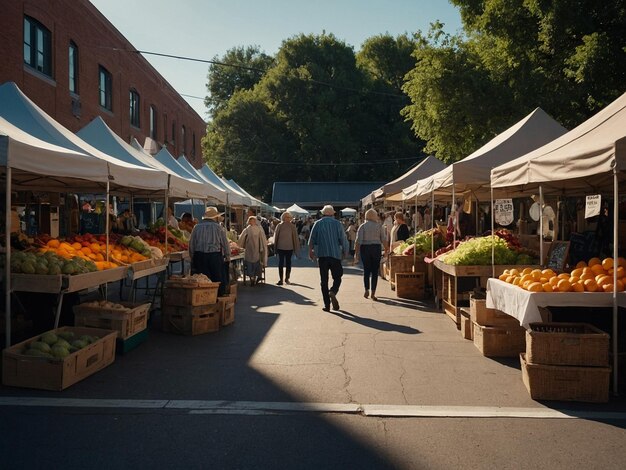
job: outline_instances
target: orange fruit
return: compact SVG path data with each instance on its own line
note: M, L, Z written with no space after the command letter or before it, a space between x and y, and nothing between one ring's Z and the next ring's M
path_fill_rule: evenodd
M596 264L591 267L592 270L596 275L601 274L606 274L606 270L600 264Z
M615 285L615 290L619 292L624 291L625 286L623 282L622 281L618 279L616 284Z
M527 286L527 290L531 292L542 292L543 290L543 285L539 282L532 282Z
M570 274L573 277L580 277L583 273L583 269L581 268L577 268L573 270L572 270Z
M568 292L570 291L572 286L571 285L569 281L565 279L560 279L557 285L557 289L561 292Z
M560 280L557 276L553 276L555 277L550 278L549 283L552 287L556 287L558 283L561 279Z
M541 282L543 284L547 283L549 280L549 279L545 277L541 277L539 280L539 282Z
M513 269L508 270L510 275L512 275L516 276L520 274L519 270L515 268L511 268Z
M582 268L587 267L587 263L584 261L579 261L576 265L575 267L578 268Z
M618 257L617 262L618 260L618 265L625 268L626 270L626 259L622 257Z
M592 273L583 273L580 277L581 280L583 281L591 279L595 279L595 275Z
M547 269L542 270L542 274L544 278L545 277L549 279L552 277L556 276L556 273L551 269L547 268Z
M619 279L623 278L626 274L626 270L624 267L620 266L617 269L617 278Z
M570 276L570 275L566 273L562 273L557 276L558 279L562 279L569 280Z
M50 239L47 243L46 245L51 248L57 248L61 245L60 244L59 240L55 239Z
M499 280L506 281L506 280L509 276L509 274L505 272L499 276L498 277Z
M602 267L606 270L612 269L614 265L614 261L613 258L608 257L604 259L603 259L601 265L602 263Z
M521 277L516 277L513 281L513 285L519 286L521 282Z
M510 275L506 277L505 282L512 284L514 280L515 279L518 277Z
M531 273L533 269L534 268L526 267L528 268L524 268L521 272L522 275L526 275Z
M553 286L549 283L546 283L542 285L542 287L544 292L554 292L554 290Z
M602 286L602 288L604 291L605 292L613 292L614 290L614 285L611 283L607 283Z
M541 279L542 275L542 271L539 269L533 269L530 274L532 275L534 280L537 281L538 281Z
M572 285L580 281L580 277L576 276L571 276L569 279L569 281Z
M576 292L584 292L585 290L584 284L580 281L573 284L572 285L573 291Z
M594 279L589 279L584 281L584 286L586 291L591 292L595 292L598 290L598 286Z
M601 264L601 260L597 257L593 257L588 262L588 266L590 267L594 267L592 266L597 265Z
M534 276L533 278L532 274L528 273L529 274L524 274L521 278L521 283L523 284L527 281L534 281Z

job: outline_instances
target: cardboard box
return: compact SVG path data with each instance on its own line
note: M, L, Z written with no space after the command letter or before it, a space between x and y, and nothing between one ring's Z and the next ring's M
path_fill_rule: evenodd
M114 330L118 331L119 338L124 339L128 338L141 331L146 329L151 303L146 303L117 302L131 310L122 310L99 307L91 305L77 305L73 308L75 319L75 326L82 326L105 329Z
M469 311L462 307L461 312L461 326L460 330L463 338L469 340L473 340L473 324L470 315Z
M525 351L526 346L525 341L526 337L524 328L520 326L514 327L492 327L480 325L474 322L473 325L473 340L476 347L487 357L516 357L521 353Z
M583 323L555 323L530 323L530 330L526 332L526 358L529 363L537 364L605 367L609 365L609 351L610 343L608 334L589 324Z
M593 367L559 366L540 364L533 364L526 361L525 354L521 353L520 358L523 381L532 399L539 400L578 401L583 402L604 403L609 401L609 388L611 373L611 367Z
M98 340L62 359L53 359L23 355L24 349L31 343L39 339L42 335L34 337L3 350L2 380L4 385L29 388L60 391L91 375L114 362L117 331L82 327L63 327L51 331L55 333L62 331L72 331L77 338L83 335L98 336Z

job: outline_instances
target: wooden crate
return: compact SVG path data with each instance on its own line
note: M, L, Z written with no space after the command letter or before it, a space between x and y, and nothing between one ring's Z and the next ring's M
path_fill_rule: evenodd
M532 399L539 400L578 401L582 402L603 403L608 402L611 367L594 367L560 366L528 363L525 354L521 353L520 358L523 381Z
M220 297L218 297L218 310L220 314L220 326L226 326L234 322L235 314L235 306L236 298L232 294Z
M183 286L180 284L176 287L166 285L163 292L163 305L182 306L194 306L215 304L217 300L217 294L220 283L216 282L215 283L205 284L201 286L191 287Z
M517 357L520 353L525 351L525 330L522 326L512 327L493 327L483 326L473 323L473 338L474 344L482 353L486 357Z
M609 365L609 335L590 324L580 323L530 323L530 329L526 333L526 358L528 362L534 364L605 367Z
M461 312L461 326L460 330L463 338L469 340L473 340L473 326L470 314L468 310L462 307Z
M119 338L125 339L147 328L147 325L151 303L117 302L130 310L125 311L88 305L77 305L73 308L75 326L81 326L113 330L118 331Z
M220 324L220 313L218 309L218 303L203 307L202 313L194 313L184 312L179 310L180 313L169 313L165 308L162 312L162 329L166 332L183 335L198 335L218 331Z
M228 285L227 290L227 294L234 296L234 301L236 304L237 298L238 289L238 285L237 281L233 281Z
M510 326L519 326L519 321L515 318L499 310L486 307L486 299L481 299L471 294L470 299L470 310L471 320L482 326L501 326L505 327Z
M391 283L392 290L396 289L395 288L395 277L396 273L402 273L413 272L414 262L414 257L407 255L389 255L387 262L389 272L388 279Z
M395 276L396 292L397 297L402 298L416 300L423 300L425 296L425 274L421 272L412 272L402 273L398 272Z
M51 331L55 333L62 331L71 331L78 337L83 335L98 336L99 339L62 359L52 359L22 355L23 350L32 342L39 339L41 335L34 337L3 350L2 381L4 385L29 388L60 391L91 375L114 362L115 354L117 331L82 327L63 327Z

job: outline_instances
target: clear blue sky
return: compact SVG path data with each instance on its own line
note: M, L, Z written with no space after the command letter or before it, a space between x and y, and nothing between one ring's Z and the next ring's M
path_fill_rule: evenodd
M363 41L372 36L387 33L395 36L420 30L426 32L432 22L438 20L445 24L445 31L452 33L462 29L458 10L446 0L141 0L90 0L138 50L142 50L209 60L224 55L227 50L239 46L257 45L267 54L274 55L284 40L301 33L310 34L332 33L358 51ZM205 97L208 64L164 58L145 56L180 94ZM184 97L201 116L206 119L206 110L202 100Z

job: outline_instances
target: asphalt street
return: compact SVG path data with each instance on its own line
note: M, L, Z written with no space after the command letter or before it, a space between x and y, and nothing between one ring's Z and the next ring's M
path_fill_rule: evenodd
M384 280L379 280L378 303L364 298L360 267L346 264L337 311L323 312L317 267L305 258L295 262L290 285L278 286L274 258L266 271L266 283L253 287L240 285L235 323L215 333L190 337L162 333L158 310L150 320L148 340L92 376L61 392L0 387L0 416L2 468L310 468L392 468L417 469L480 468L604 468L623 468L626 460L626 400L613 396L608 404L532 401L522 382L519 360L484 358L471 341L464 340L454 324L431 303L399 299Z

